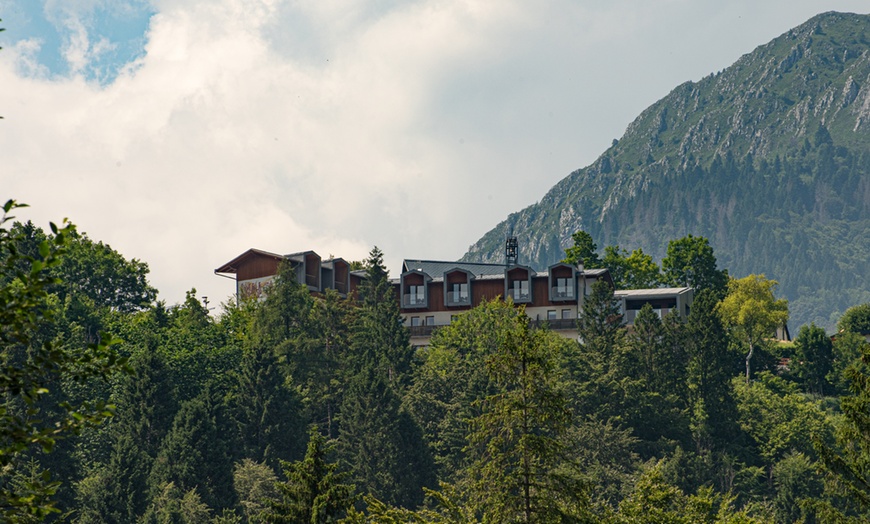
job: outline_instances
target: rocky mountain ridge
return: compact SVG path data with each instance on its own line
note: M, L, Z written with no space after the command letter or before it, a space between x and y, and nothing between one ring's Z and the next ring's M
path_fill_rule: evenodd
M721 264L737 276L758 272L780 281L782 294L792 301L792 324L813 321L830 327L832 317L854 303L870 300L867 283L870 218L870 41L870 15L823 13L744 56L727 69L694 82L686 82L641 113L624 134L591 165L571 173L544 195L540 202L511 215L468 249L463 261L501 262L503 240L510 229L520 238L520 260L540 269L560 259L572 233L581 228L591 233L600 246L617 244L628 249L639 247L661 259L668 241L690 233L709 237Z

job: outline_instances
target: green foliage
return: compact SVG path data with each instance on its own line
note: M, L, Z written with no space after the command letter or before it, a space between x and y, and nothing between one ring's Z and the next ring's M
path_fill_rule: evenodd
M718 310L724 323L738 339L747 342L748 352L746 358L746 381L750 381L751 371L751 359L757 346L766 339L772 337L778 327L785 325L788 319L788 300L774 298L774 290L778 283L761 275L750 275L740 279L731 279L728 283L728 293L719 305Z
M781 460L790 453L800 453L812 457L816 456L812 447L813 438L830 443L833 438L833 426L820 405L801 394L796 386L768 373L760 373L758 379L749 385L736 379L733 383L738 409L740 426L755 440L759 452L769 465Z
M830 391L830 385L827 379L833 369L833 344L823 329L818 327L814 323L809 326L802 326L795 341L796 353L791 365L796 376L802 380L807 390L819 396L824 396L826 391Z
M849 332L863 335L870 333L870 304L862 304L849 308L840 319L837 325L839 332Z
M827 501L813 501L810 505L828 521L847 522L857 522L870 518L870 475L866 466L870 460L870 376L866 371L866 367L853 366L847 369L846 376L849 381L851 394L841 398L840 405L843 415L843 419L836 429L836 446L831 445L820 439L814 439L814 445L820 457L820 464L823 469L827 488L834 493L846 497L854 507L853 511L862 517L849 520L844 512ZM870 351L865 350L862 359L864 365L870 364Z
M629 254L626 250L622 250L617 246L606 246L605 255L602 262L602 266L609 269L616 289L640 289L655 288L661 283L663 278L659 267L654 261L651 255L645 254L641 248L636 249Z
M279 460L290 460L301 456L305 425L300 414L302 408L298 393L289 387L274 355L269 348L254 347L245 351L228 403L229 414L238 446L235 452L239 457L247 458L260 462L264 461L271 467L277 467Z
M605 267L597 253L597 245L593 240L591 235L584 231L580 230L572 235L573 245L565 250L565 257L562 262L574 265L583 264L584 267L589 269Z
M481 414L472 420L468 451L473 458L468 473L470 503L483 517L483 522L559 522L583 518L587 510L583 483L568 456L564 439L571 422L571 416L564 393L558 385L555 354L544 338L530 331L528 317L521 314L516 317L517 329L507 331L500 347L486 358L486 370L497 389L497 393L487 396L481 403Z
M241 507L245 522L253 523L262 521L260 516L271 502L278 502L280 495L277 487L278 479L274 472L268 465L255 462L249 459L244 459L234 465L233 474L233 486Z
M5 401L0 408L0 513L7 522L25 522L33 518L40 518L55 510L51 498L60 484L51 480L48 471L37 474L25 474L26 456L38 449L51 452L57 440L79 432L85 427L97 424L112 414L114 407L101 400L85 399L74 404L50 391L64 381L83 384L107 376L116 371L125 369L125 362L111 346L118 342L107 335L101 336L99 342L87 345L65 345L49 341L39 342L35 335L56 319L48 291L60 282L52 273L60 265L75 228L69 223L60 228L51 223L52 237L39 242L36 255L23 254L17 249L21 236L4 227L11 219L10 212L23 206L10 199L4 204L0 227L0 356L0 389ZM52 421L43 417L46 411L52 411Z
M686 495L678 487L666 483L662 471L662 464L658 463L649 468L640 478L632 493L619 505L618 512L605 521L614 524L657 523L680 524L757 524L772 523L772 520L764 515L754 515L746 510L735 510L734 505L734 498L727 495L718 495L708 488L703 488L693 495Z
M736 407L730 380L732 375L732 360L729 354L727 335L716 311L717 302L715 292L711 290L700 291L695 298L686 326L686 344L688 356L687 377L688 402L691 420L690 425L696 448L699 453L722 447L736 437Z
M354 486L342 483L344 475L337 472L337 465L328 461L328 457L331 447L314 426L309 434L308 448L304 458L300 461L291 463L282 461L282 465L287 481L276 483L282 500L269 502L269 508L262 514L262 521L272 523L297 523L324 524L337 521L352 506L355 499Z
M182 404L173 421L172 426L163 441L150 473L149 484L152 498L160 496L168 484L172 484L184 493L194 489L205 504L214 509L234 506L233 499L230 451L227 447L226 436L222 430L227 422L223 416L221 406L216 403L212 393L206 390L199 396Z
M391 386L399 388L407 384L413 352L410 345L408 332L403 325L395 295L395 291L388 279L388 274L383 262L383 253L375 246L365 262L367 277L359 288L360 307L353 323L352 348L358 366L372 366L379 370Z
M417 507L422 501L423 487L435 485L435 470L432 456L423 439L422 432L416 422L400 404L400 400L381 374L371 367L366 367L349 380L341 409L340 432L337 446L339 454L350 475L349 479L361 490L389 503L409 508Z
M689 235L677 240L671 240L667 247L667 254L662 260L663 281L669 285L691 287L697 291L708 289L721 296L725 291L728 280L727 271L718 269L716 258L707 238Z

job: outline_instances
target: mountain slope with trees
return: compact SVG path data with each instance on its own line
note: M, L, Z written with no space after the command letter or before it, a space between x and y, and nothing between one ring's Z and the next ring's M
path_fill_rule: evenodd
M819 15L744 56L727 69L694 82L686 82L644 111L595 162L568 175L534 205L512 214L470 247L463 261L502 262L504 238L510 230L520 239L520 262L542 269L560 259L574 232L584 229L601 245L615 245L631 250L639 247L661 260L668 240L690 234L708 237L723 266L737 277L760 272L780 283L780 293L789 300L793 326L813 322L828 327L850 306L870 300L868 284L870 235L870 132L870 16L832 12Z

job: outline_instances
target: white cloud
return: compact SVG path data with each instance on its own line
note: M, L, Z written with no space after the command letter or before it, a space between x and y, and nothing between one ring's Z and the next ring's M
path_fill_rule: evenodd
M155 0L145 56L105 87L75 77L50 80L34 61L36 41L23 42L0 52L0 154L4 160L0 178L5 194L33 205L23 216L42 222L68 216L94 238L150 263L153 282L170 302L182 301L186 288L195 287L214 302L233 292L232 284L211 274L213 269L251 246L281 253L308 249L351 259L363 258L374 243L382 248L394 273L403 257L453 258L508 213L535 201L558 179L593 160L637 113L678 84L721 68L816 12L813 2L798 2L790 21L765 10L763 19L751 21L755 3L642 2L626 0L608 3L553 0L546 2L450 0L406 2L235 0ZM89 36L85 18L99 2L70 3L68 61L80 72L112 44ZM749 37L728 33L736 27Z

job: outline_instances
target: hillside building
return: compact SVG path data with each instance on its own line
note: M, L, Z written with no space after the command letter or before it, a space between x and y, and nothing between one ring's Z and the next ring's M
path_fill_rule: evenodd
M407 259L403 263L400 276L390 280L403 318L414 346L426 346L435 330L452 322L456 316L489 300L509 297L516 306L523 306L534 327L546 326L566 337L577 338L576 321L595 281L604 280L614 285L609 269L588 269L558 262L542 272L516 263L516 257L507 256L509 264L493 264ZM316 294L332 288L344 297L352 297L365 277L365 271L352 271L348 262L340 258L323 260L314 250L282 255L255 249L250 249L215 270L215 274L236 280L237 299L260 296L277 274L280 261L287 260L295 271L297 282ZM662 317L674 310L686 319L693 299L693 290L688 287L638 290L616 290L615 297L619 300L625 323L631 324L640 308L647 303Z

